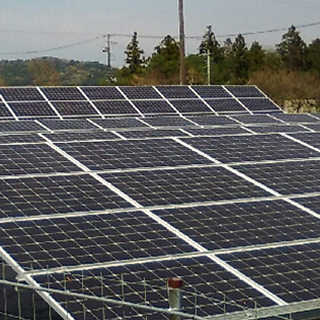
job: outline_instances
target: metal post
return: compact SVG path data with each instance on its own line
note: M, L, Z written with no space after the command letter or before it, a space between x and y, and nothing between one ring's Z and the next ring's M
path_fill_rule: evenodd
M124 277L122 273L121 275L121 288L122 294L121 292L122 298L122 300L125 301L125 296ZM123 320L127 319L126 318L125 310L123 306Z
M81 287L82 293L83 295L85 291L84 288L84 278L83 269L81 272ZM85 300L83 300L83 314L84 320L86 320L86 313Z
M23 319L22 318L21 302L21 298L20 291L19 287L16 287L17 292L18 296L18 312L19 320Z
M4 310L5 320L8 320L7 313L7 297L6 286L3 286L3 290L4 304ZM2 262L2 276L3 280L6 280L6 267L3 261Z
M101 290L101 297L105 296L104 295L104 288L103 277L102 272L100 272ZM102 319L105 320L105 306L103 302L102 305Z
M50 278L48 270L49 270L49 266L47 264L47 279L48 289L50 289ZM52 310L50 304L48 304L49 308L48 310L48 314L49 320L52 320Z
M172 310L177 311L181 311L182 302L181 289L183 282L182 284L182 279L177 277L172 277L174 278L169 278L167 282L168 297L169 303L169 309ZM180 320L181 318L180 316L174 315L170 315L170 320Z
M210 51L211 50L207 49L207 84L210 85L211 83L211 58Z
M180 49L180 84L182 85L186 85L186 75L185 56L185 42L184 23L184 17L183 0L179 0L179 27L180 33L179 31Z
M144 277L143 281L144 287L144 300L146 306L147 304L147 293L146 284L146 280ZM148 314L146 311L145 316L145 320L149 319L148 318Z

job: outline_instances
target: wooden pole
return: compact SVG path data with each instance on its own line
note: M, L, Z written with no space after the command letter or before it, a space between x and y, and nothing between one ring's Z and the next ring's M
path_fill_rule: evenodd
M182 85L186 85L187 81L186 80L186 75L185 56L185 41L184 22L184 11L183 0L179 0L179 31L180 51L180 84Z

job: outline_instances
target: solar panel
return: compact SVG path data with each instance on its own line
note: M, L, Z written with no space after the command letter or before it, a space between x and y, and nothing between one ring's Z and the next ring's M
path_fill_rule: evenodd
M192 99L180 100L182 99L178 100L170 100L170 103L181 113L204 113L202 112L212 113L212 110L202 101L198 99L190 100Z
M130 104L130 102L124 100L122 101L110 101L106 100L104 101L95 101L94 103L96 107L97 107L101 114L108 115L127 115L131 114L138 115L138 113L136 109Z
M103 185L90 175L65 175L61 174L58 176L54 175L50 176L18 178L12 179L0 179L0 197L1 201L0 218L8 218L43 215L58 214L65 214L75 212L86 212L110 209L131 207L131 205Z
M260 91L254 86L225 86L226 89L237 98L244 97L265 97L263 93Z
M278 192L285 195L292 194L311 193L320 191L320 186L319 182L320 176L319 172L320 162L318 161L294 161L296 162L273 163L266 164L246 165L235 167L248 176L268 186Z
M38 88L26 87L28 88L22 87L1 87L0 89L0 93L7 102L11 101L44 101L43 97L37 89Z
M258 135L254 136L251 135L247 136L241 136L221 137L209 138L211 137L201 138L187 138L183 140L192 146L218 160L225 163L269 160L292 159L296 158L306 159L312 157L319 157L320 153L298 143L279 135Z
M41 120L41 123L51 130L57 131L60 130L84 130L82 129L91 130L96 130L99 128L94 125L86 120L78 120L74 119L76 120Z
M85 100L85 98L79 90L75 87L42 87L41 90L49 100L54 100L58 101L65 100L81 100Z
M270 195L265 191L257 187L234 175L222 167L206 167L202 168L189 168L177 170L158 170L135 172L114 173L102 174L102 177L122 190L132 198L144 206L161 205L167 205L209 201L228 200L232 199L257 197Z
M310 129L314 131L320 131L320 123L316 124L318 123L306 123L305 122L304 127Z
M12 114L4 103L0 103L0 117L5 118L13 118L13 115Z
M17 117L21 118L24 117L59 117L47 102L16 102L14 103L9 103L10 107Z
M275 316L294 307L319 308L312 299L319 299L318 278L320 193L318 125L320 116L280 114L278 109L269 110L270 100L254 86L159 86L155 87L87 87L3 88L0 105L6 113L1 117L38 119L34 121L0 121L0 258L16 270L18 280L25 283L104 297L168 309L166 279L172 276L182 277L184 284L182 290L183 312L209 318L218 316L230 319L250 318L260 314L260 307L278 307L263 309ZM66 296L54 293L49 298L50 308L71 313L64 318L93 320L110 319L170 319L169 315ZM13 299L18 293L8 294L11 303L17 305ZM28 319L35 315L21 313ZM22 309L30 307L23 302Z
M133 102L135 106L139 109L142 114L146 114L146 115L150 114L154 114L171 113L176 114L176 112L170 105L170 104L163 100L142 100L138 101Z
M184 98L182 99L191 98L197 98L196 94L194 94L194 92L190 90L188 86L157 86L156 88L163 94L165 98L170 99L175 99Z
M205 99L206 103L209 104L212 109L216 112L220 114L233 113L249 113L237 100L233 99Z
M0 132L41 132L46 131L44 128L37 123L33 121L1 121L0 124Z
M13 145L0 145L0 175L18 175L29 174L44 173L42 174L51 173L66 172L79 171L79 168L75 166L72 162L61 155L46 144L24 144L19 145L15 144Z
M38 269L52 268L93 263L98 263L163 255L170 253L174 254L195 251L192 247L141 212L123 212L99 216L95 215L44 220L10 223L3 224L0 233L0 240L4 247L24 267L29 268L31 264Z
M147 117L149 118L145 118L142 120L152 126L157 127L168 127L192 126L196 125L186 119L181 117L155 117L151 118Z
M136 100L143 99L149 100L154 99L161 99L161 95L152 87L119 87L121 91L125 94L127 98L132 99L138 99Z
M116 87L93 87L87 86L89 87L81 87L81 89L86 95L89 99L94 100L107 100L111 99L112 100L116 100L118 99L123 100L125 99L123 95L118 91Z
M76 117L83 116L94 115L98 115L97 112L92 106L89 102L83 101L66 101L62 102L52 102L53 105L60 115L65 116L78 116Z
M319 289L320 276L318 267L320 261L319 244L308 244L306 245L293 247L277 248L266 250L258 250L251 252L246 252L234 253L231 255L225 255L221 257L232 265L271 291L277 293L278 296L288 303L304 300L305 301L318 298L320 294Z
M205 99L208 98L229 98L232 96L221 86L192 86L192 87L200 97Z
M211 161L195 153L190 153L190 150L178 143L170 139L145 140L141 141L137 140L123 141L107 141L93 142L71 143L57 144L60 148L73 157L92 170L100 170L117 169L150 167L173 166L181 166L193 164L200 164L211 163Z
M253 112L270 112L268 113L277 112L281 112L281 111L277 105L267 98L261 98L263 99L257 98L255 98L251 99L247 98L245 99L240 99L240 102L248 109Z
M320 220L284 201L267 201L229 204L224 205L200 206L188 208L181 208L162 210L156 210L156 214L209 250L262 244L296 240L317 237L320 224Z

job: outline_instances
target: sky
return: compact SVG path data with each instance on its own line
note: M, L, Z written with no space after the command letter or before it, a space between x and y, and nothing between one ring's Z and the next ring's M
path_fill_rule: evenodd
M146 57L151 55L155 47L167 34L178 38L178 0L8 0L0 0L1 7L0 16L0 60L27 59L44 56L50 56L68 59L105 62L107 57L102 51L105 41L104 35L111 34L112 66L119 67L124 64L126 45L130 42L133 32L138 32L140 46L145 52ZM229 37L234 40L235 34L251 32L257 32L252 35L244 35L249 48L253 41L258 41L264 48L272 48L281 41L281 37L291 25L300 26L319 22L313 26L297 28L307 45L313 40L320 37L320 1L316 0L184 0L186 47L187 54L197 53L197 49L207 26L211 25L220 43ZM275 32L257 33L261 31L266 31L272 29L283 29Z

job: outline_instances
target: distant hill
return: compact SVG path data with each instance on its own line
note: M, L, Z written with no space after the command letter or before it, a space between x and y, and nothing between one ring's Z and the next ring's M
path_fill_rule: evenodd
M109 77L112 70L108 70L107 66L98 62L88 62L72 60L68 60L50 57L45 57L29 60L0 60L0 86L23 86L36 85L43 86L60 85L64 86L103 85L108 85L107 80Z

